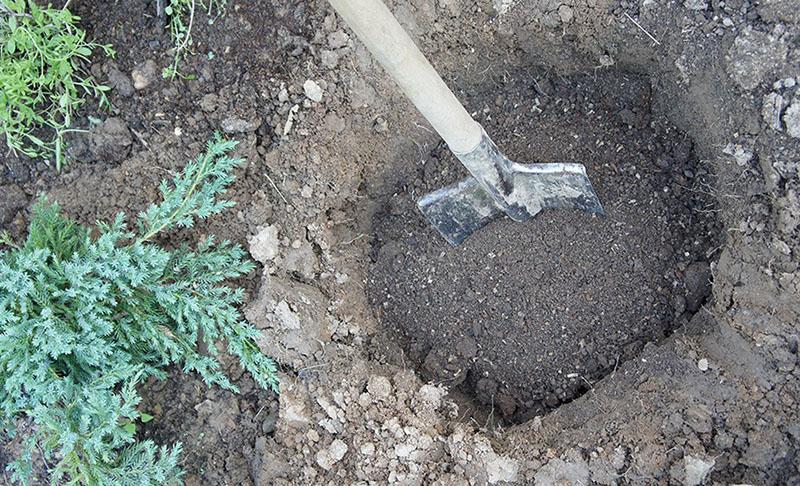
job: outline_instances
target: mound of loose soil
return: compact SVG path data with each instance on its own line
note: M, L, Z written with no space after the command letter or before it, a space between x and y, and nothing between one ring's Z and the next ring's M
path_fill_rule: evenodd
M527 223L518 224L506 219L490 224L457 248L451 248L424 220L414 206L414 198L463 176L455 159L441 146L408 181L414 188L392 198L377 219L369 295L381 321L393 332L427 377L453 387L461 384L483 404L497 409L505 416L520 420L574 398L618 364L637 355L647 342L660 340L674 328L677 315L687 309L694 313L710 287L706 252L714 230L710 202L698 191L709 177L699 168L689 139L662 120L650 118L650 85L642 78L616 71L593 77L543 79L523 85L508 84L473 101L473 106L484 106L485 127L514 161L583 162L608 214L604 218L573 211L545 211Z

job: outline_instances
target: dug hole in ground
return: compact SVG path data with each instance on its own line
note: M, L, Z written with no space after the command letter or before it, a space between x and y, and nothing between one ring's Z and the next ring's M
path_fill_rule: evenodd
M118 111L71 144L74 156L89 163L71 165L61 177L4 154L2 224L22 235L36 194L45 192L71 216L88 224L122 210L135 214L157 197L157 183L199 151L216 128L242 141L238 150L247 160L230 192L238 206L225 217L176 233L163 243L176 245L212 234L247 245L260 267L240 283L247 292L246 317L263 331L262 349L283 366L280 396L261 391L230 361L241 396L211 388L176 370L167 381L146 384L143 406L155 416L143 433L161 443L183 442L187 484L790 484L800 481L798 319L800 312L798 162L800 158L800 9L795 1L498 1L416 0L388 2L391 9L464 103L512 160L583 163L607 211L605 219L571 211L546 211L525 224L497 220L453 249L424 221L414 205L421 195L466 175L460 165L325 2L234 0L216 26L199 25L194 55L184 69L200 74L197 80L165 81L153 67L168 64L167 39L156 21L137 14L149 2L73 2L92 38L118 46L119 57L95 65L96 76L114 86L110 99ZM4 460L19 444L4 445Z

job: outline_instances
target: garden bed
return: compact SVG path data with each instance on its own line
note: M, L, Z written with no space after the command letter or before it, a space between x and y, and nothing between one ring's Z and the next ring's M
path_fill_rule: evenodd
M667 5L585 1L565 3L413 0L390 2L396 14L468 107L512 158L522 161L583 162L607 210L606 218L549 210L526 224L496 221L453 250L424 221L413 204L422 194L464 176L460 166L324 1L264 2L233 0L215 23L199 22L191 55L181 68L196 79L163 80L159 70L170 62L168 34L151 1L71 2L92 39L116 46L116 60L94 59L93 74L111 86L111 113L87 106L84 114L101 120L89 133L75 136L69 153L76 159L59 175L43 164L2 154L0 224L22 237L36 196L43 192L83 224L139 211L158 198L158 181L177 172L218 129L241 141L237 152L247 160L227 195L238 205L221 216L160 240L170 248L212 234L247 246L260 265L242 280L245 316L264 333L261 346L282 368L281 396L260 389L229 359L229 372L243 393L231 394L175 370L166 381L144 384L142 409L155 416L139 434L161 443L183 442L187 484L283 484L387 482L462 484L552 482L618 484L744 482L776 485L798 481L797 351L798 291L798 168L800 140L790 136L797 122L782 105L777 126L761 111L769 94L799 104L798 17L788 2ZM322 101L312 101L302 87L310 80L322 90ZM20 444L11 441L0 452L7 462Z

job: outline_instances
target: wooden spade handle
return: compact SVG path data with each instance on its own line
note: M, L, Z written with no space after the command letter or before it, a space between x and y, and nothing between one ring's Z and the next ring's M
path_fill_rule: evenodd
M469 153L478 146L482 137L482 128L470 115L448 87L381 0L328 0L334 9L341 16L400 87L405 94L441 136L455 154Z

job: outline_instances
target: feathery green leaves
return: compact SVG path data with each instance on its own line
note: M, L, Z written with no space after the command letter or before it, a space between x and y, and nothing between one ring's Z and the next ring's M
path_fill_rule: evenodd
M98 235L62 216L58 206L41 201L36 206L25 245L0 254L0 423L13 435L15 420L26 417L34 422L36 431L28 446L39 445L48 457L57 461L51 481L93 485L116 484L170 484L179 482L181 472L177 466L180 445L159 448L150 441L135 442L135 422L153 419L137 410L140 399L135 385L150 376L163 378L165 365L180 364L186 372L195 371L209 384L237 391L220 367L216 342L222 342L262 387L277 390L276 365L259 351L255 343L257 331L243 319L237 307L243 291L225 286L224 281L248 273L253 267L240 247L208 238L193 250L185 246L171 252L151 242L155 235L174 228L191 226L197 218L208 218L233 204L219 199L233 179L232 172L243 161L226 156L236 145L218 137L208 144L207 152L188 164L182 173L160 187L164 200L140 214L133 232L121 213L111 223L98 223ZM25 482L31 466L27 452L12 467L14 479ZM197 347L201 338L209 354L201 354Z
M201 6L206 12L210 25L224 12L227 0L170 0L164 10L169 18L169 28L172 39L175 45L173 61L170 66L163 69L162 76L171 80L175 80L175 77L190 78L181 74L178 69L180 61L185 58L193 43L192 32L199 15L198 11Z
M79 19L66 8L41 7L33 0L0 0L0 113L0 134L5 136L8 147L32 157L41 157L54 162L59 171L64 163L64 136L72 130L73 116L89 95L98 98L101 106L109 106L105 94L109 88L95 82L83 66L95 49L100 49L110 56L115 55L111 46L87 41L85 32L76 25Z

